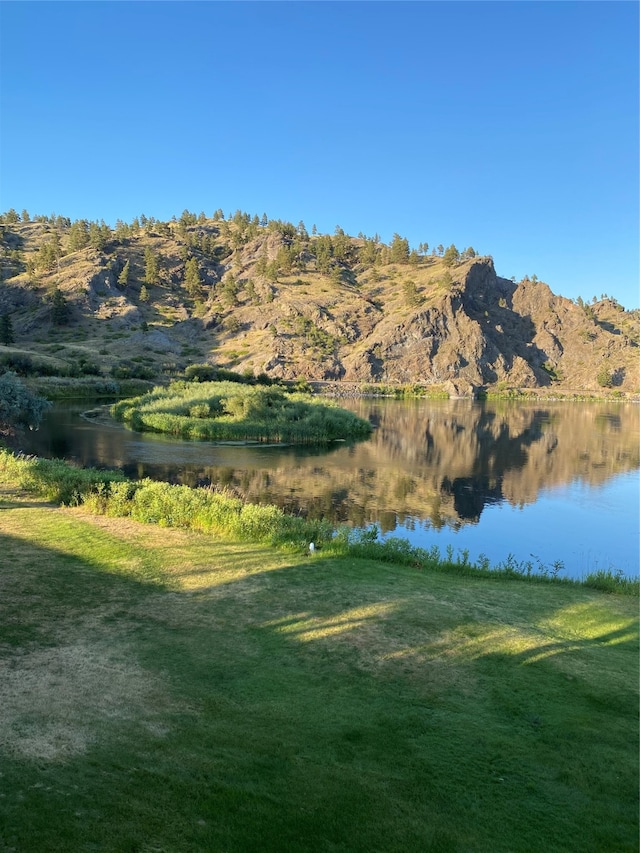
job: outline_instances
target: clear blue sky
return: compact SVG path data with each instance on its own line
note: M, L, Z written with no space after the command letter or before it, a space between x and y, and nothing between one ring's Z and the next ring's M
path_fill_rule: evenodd
M639 306L639 77L638 60L639 4L635 2L68 2L0 2L1 62L0 208L81 218L130 221L139 213L165 220L184 211L242 210L332 232L338 224L349 233L378 234L388 242L395 231L417 244L469 246L494 257L497 273L509 277L535 274L563 296L588 298L608 292L630 309Z

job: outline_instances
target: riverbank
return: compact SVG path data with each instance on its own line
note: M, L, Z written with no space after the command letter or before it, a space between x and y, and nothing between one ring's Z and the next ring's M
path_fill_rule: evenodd
M469 388L467 393L455 393L455 389L445 384L439 385L431 385L416 383L401 384L387 383L371 383L336 381L313 381L309 383L314 393L337 398L382 397L397 399L452 399L533 401L556 402L560 401L573 402L597 401L640 402L640 393L635 393L603 389L597 393L591 390L579 389L567 389L554 386L543 388L507 388L503 387Z
M609 401L640 402L640 392L625 392L614 389L601 389L597 392L578 388L567 389L553 385L545 388L507 388L497 386L470 390L467 394L455 393L453 388L444 384L439 385L415 383L373 383L349 381L298 380L273 383L288 388L333 398L383 397L397 399L474 399L532 401ZM121 398L143 394L150 391L157 385L167 385L177 377L157 377L156 382L142 379L131 379L117 380L93 377L32 376L25 381L32 390L50 400ZM244 377L231 371L217 371L234 375L237 381L249 381ZM187 369L184 376L188 381L193 377Z
M461 850L524 851L634 851L637 843L637 601L572 585L526 584L429 572L372 560L278 551L270 547L87 513L84 507L62 509L5 488L0 503L3 602L0 746L5 797L0 798L0 843L16 850L142 849L260 851L304 850L395 851Z
M212 536L231 538L268 545L297 553L306 553L310 543L330 556L374 559L418 569L494 579L498 576L521 581L575 584L637 597L640 593L640 579L626 577L619 571L597 570L578 580L560 577L561 564L546 566L531 560L517 560L511 554L505 561L492 564L485 556L477 562L470 561L468 552L448 549L444 556L436 545L426 549L411 544L405 539L392 537L380 542L377 527L355 529L345 525L336 528L328 521L321 518L305 518L287 513L275 505L248 503L222 487L197 488L146 479L132 481L119 472L77 467L59 460L24 456L0 449L0 482L25 490L29 494L63 505L82 506L95 514L113 517L128 517L141 522L202 532Z

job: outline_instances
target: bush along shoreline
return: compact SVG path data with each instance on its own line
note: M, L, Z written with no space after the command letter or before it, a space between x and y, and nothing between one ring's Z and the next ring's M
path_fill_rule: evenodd
M288 514L276 506L251 504L216 488L195 488L147 479L136 481L127 479L119 472L80 468L61 461L16 454L6 449L0 449L0 481L60 506L82 506L91 513L113 517L128 517L139 522L194 531L225 539L232 539L317 555L375 560L410 567L416 570L438 571L492 579L503 578L534 582L552 582L591 588L605 592L640 596L640 579L626 578L621 572L599 571L579 580L558 577L562 564L547 567L517 560L511 555L502 563L492 566L485 557L473 564L465 551L455 555L450 547L443 556L437 546L427 549L414 546L404 539L392 537L380 542L377 528L355 529L345 526L335 529L329 521L306 519Z

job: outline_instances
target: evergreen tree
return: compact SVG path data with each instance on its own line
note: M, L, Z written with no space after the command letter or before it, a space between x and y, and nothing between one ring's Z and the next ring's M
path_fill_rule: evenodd
M123 289L127 287L129 278L130 270L130 261L131 260L127 259L118 277L117 282L119 287Z
M233 273L229 272L224 280L222 290L222 295L224 303L229 307L234 307L237 303L237 295L239 290L239 286Z
M333 256L333 244L330 236L324 235L317 238L313 245L313 249L316 257L316 266L319 272L328 273L330 270L331 260Z
M59 288L56 288L53 294L52 301L52 307L51 318L54 325L65 325L70 320L70 310L68 304Z
M115 223L115 236L118 241L122 243L131 236L131 230L130 226L126 223L119 219Z
M7 346L15 342L11 315L5 312L0 317L0 343Z
M74 252L86 247L89 243L89 223L85 220L77 220L73 222L69 231L68 251Z
M332 283L338 285L342 283L342 268L339 264L335 264L331 269L330 274L330 279Z
M157 284L159 277L159 265L158 258L151 248L147 247L145 250L145 284Z
M290 250L292 248L283 245L279 249L276 256L275 261L280 272L285 275L290 274L292 270L293 254Z
M184 284L185 288L191 297L196 299L202 296L202 283L198 261L195 257L191 257L186 263L185 268L185 275Z
M336 229L336 234L332 240L333 250L333 254L336 259L345 260L350 252L352 245L349 236L338 226Z
M378 254L376 242L372 239L364 237L364 243L359 250L359 258L360 262L366 265L371 265L375 263Z
M460 258L460 254L454 244L451 244L445 251L443 256L443 260L446 266L451 266L455 263L459 262Z
M407 304L412 307L419 307L424 301L424 299L418 290L416 283L412 280L408 280L404 283L403 288L404 294Z
M47 271L55 269L60 256L60 241L58 233L55 231L50 240L42 245L39 249L37 255L37 268L43 270Z
M390 261L393 263L405 263L408 261L410 252L408 240L395 233L390 247Z
M145 303L149 301L149 294L146 286L144 284L141 286L139 298L141 302Z
M278 265L276 261L271 261L266 264L264 272L264 276L271 282L277 282L278 278L279 270Z
M259 304L259 300L256 292L254 283L252 279L249 279L245 284L245 290L248 298L253 305Z
M99 224L93 221L89 226L89 245L96 250L103 251L111 235L109 227L103 221Z

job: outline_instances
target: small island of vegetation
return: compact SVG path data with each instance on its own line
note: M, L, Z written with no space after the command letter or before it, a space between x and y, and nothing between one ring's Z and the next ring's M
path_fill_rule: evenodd
M328 401L315 400L308 394L296 392L290 393L281 387L265 387L240 384L228 381L193 383L179 381L166 388L157 387L152 391L139 397L120 401L111 407L112 416L138 431L153 431L189 439L221 441L272 442L303 444L322 444L335 440L353 440L367 438L371 431L370 423Z

